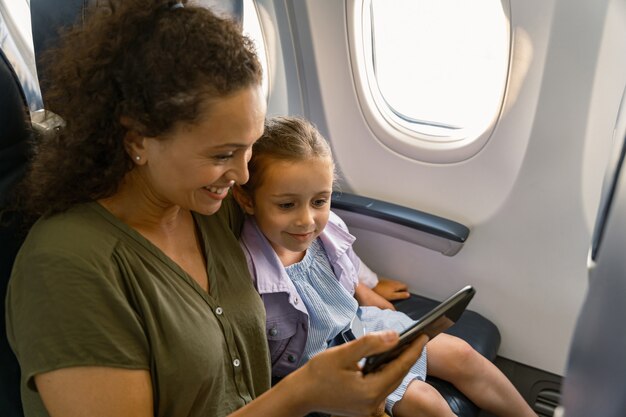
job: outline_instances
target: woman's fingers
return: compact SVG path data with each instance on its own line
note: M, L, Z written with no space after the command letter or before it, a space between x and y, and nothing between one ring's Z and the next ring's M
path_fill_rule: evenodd
M399 340L398 333L394 331L388 330L387 331L371 332L349 343L337 347L337 349L342 351L346 361L351 362L358 363L362 358L386 351L396 345L397 341Z
M380 370L366 375L365 379L371 376L380 379L381 389L385 397L395 389L399 385L403 378L408 372L413 364L419 359L424 347L428 341L428 336L424 334L420 336L414 341L395 359L387 364Z
M380 409L380 405L385 399L401 382L419 356L428 338L423 335L408 346L400 356L384 366L381 370L363 376L359 363L362 358L381 353L394 347L399 339L397 332L393 331L371 332L354 341L328 349L312 358L306 365L286 378L309 394L315 401L317 411L348 416L372 416Z

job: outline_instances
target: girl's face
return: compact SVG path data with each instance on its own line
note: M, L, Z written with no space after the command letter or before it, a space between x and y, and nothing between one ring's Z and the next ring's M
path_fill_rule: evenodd
M266 107L265 99L260 87L254 86L213 101L205 117L195 124L180 124L165 138L143 138L140 142L142 146L130 150L132 159L137 152L141 159L137 171L145 183L149 199L162 207L177 206L208 215L213 214L218 210L230 187L235 183L245 183L248 178L247 163L250 159L252 146L263 132Z
M328 220L334 175L333 163L328 158L314 158L302 161L267 161L260 186L254 192L252 206L246 210L255 216L258 226L286 266L300 259L313 240L317 238L326 226Z

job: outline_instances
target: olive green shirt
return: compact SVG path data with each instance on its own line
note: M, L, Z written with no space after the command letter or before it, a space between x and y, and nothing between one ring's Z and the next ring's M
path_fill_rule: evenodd
M228 198L219 212L211 216L194 215L206 255L210 293L205 291L175 263L151 243L95 202L79 205L64 213L40 220L31 230L16 259L7 294L7 330L9 341L19 360L22 372L22 397L26 416L48 416L34 385L34 375L62 368L78 366L97 366L150 370L153 388L155 415L172 417L195 416L210 417L227 415L252 400L270 387L269 355L265 335L265 313L262 301L252 285L245 258L237 240L243 217Z

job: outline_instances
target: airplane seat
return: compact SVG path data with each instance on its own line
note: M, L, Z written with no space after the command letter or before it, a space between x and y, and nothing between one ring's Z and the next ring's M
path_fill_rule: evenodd
M428 213L391 203L342 191L333 193L331 201L332 209L345 221L349 228L359 229L377 233L396 238L440 253L446 256L453 256L460 251L470 234L469 228L457 222ZM466 310L456 324L446 331L466 341L477 351L492 362L496 359L497 352L501 341L501 335L496 325L488 319L473 310ZM446 400L455 414L460 417L477 417L481 410L450 383L433 377L427 377L427 382L439 391ZM410 298L394 302L396 309L405 313L414 319L418 319L437 305L438 301L416 294L411 294ZM439 256L434 251L432 256Z
M0 107L0 248L0 295L3 317L0 323L0 398L0 408L3 417L22 417L23 413L20 395L20 369L16 358L8 343L4 318L6 290L14 259L21 244L23 235L20 229L19 213L7 210L12 189L22 176L27 164L30 133L28 108L19 80L3 51L0 51Z
M88 13L100 8L107 9L111 0L62 0L52 2L48 0L31 0L30 4L33 40L38 73L42 74L43 64L41 60L42 53L47 49L54 46L58 40L60 29L84 22ZM229 15L241 22L243 18L243 0L195 0L194 3L214 10L221 14ZM42 94L45 102L45 92L42 85Z
M477 312L470 310L466 310L458 321L446 333L456 336L466 341L477 351L492 362L496 359L497 353L501 340L500 332L495 324ZM434 377L428 376L426 381L438 391L445 398L453 412L459 417L474 417L480 415L480 409L454 386L448 382ZM399 301L394 303L397 310L404 312L412 318L417 319L436 306L440 302L412 293L409 299Z
M42 74L41 54L48 48L55 45L59 36L59 30L65 27L69 27L75 24L79 15L83 21L88 6L97 4L97 0L65 0L52 2L45 0L30 0L32 36L38 74Z
M596 221L588 262L589 271L587 292L578 318L571 345L562 390L563 394L559 415L566 417L624 417L626 410L626 334L623 321L626 316L626 231L626 168L624 164L626 153L626 93L625 89L614 133L614 150L605 174L603 191Z

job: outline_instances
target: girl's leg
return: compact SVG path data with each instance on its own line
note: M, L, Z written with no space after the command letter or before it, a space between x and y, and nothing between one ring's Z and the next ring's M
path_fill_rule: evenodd
M394 417L456 417L450 408L448 404L435 388L423 381L415 380L409 384L405 393L401 399L394 404L392 412Z
M480 408L500 417L537 417L530 407L508 379L496 366L471 347L468 343L459 338L446 334L440 334L427 344L428 348L427 364L428 368L428 374L450 382Z

